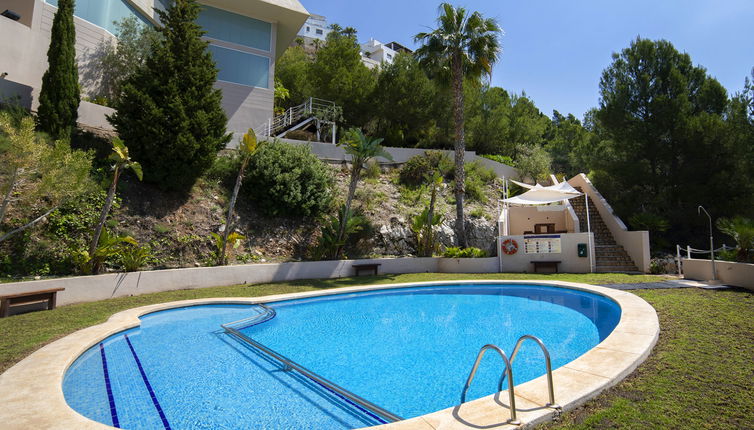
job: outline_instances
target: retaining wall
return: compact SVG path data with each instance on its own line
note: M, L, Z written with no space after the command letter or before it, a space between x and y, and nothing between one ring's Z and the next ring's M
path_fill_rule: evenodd
M111 274L0 284L0 294L13 294L61 287L66 289L58 293L58 304L62 305L102 300L112 298L175 290L298 280L303 279L336 278L354 275L353 264L381 264L379 274L426 273L498 273L498 257L472 259L418 258L388 258L378 259L258 264L161 270Z
M717 277L724 284L748 289L754 291L754 264L715 261ZM695 259L682 259L683 271L685 279L704 280L713 280L711 260Z

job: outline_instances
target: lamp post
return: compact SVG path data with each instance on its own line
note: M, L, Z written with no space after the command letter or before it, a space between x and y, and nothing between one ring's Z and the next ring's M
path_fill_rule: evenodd
M717 281L714 253L713 237L712 222L711 216L708 212L703 206L699 205L698 208L698 214L700 215L702 210L706 214L709 220L710 247L711 259L712 269L713 281Z

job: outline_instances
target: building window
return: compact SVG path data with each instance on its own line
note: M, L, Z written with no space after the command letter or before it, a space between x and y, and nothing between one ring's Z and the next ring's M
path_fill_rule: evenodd
M127 17L136 16L143 24L152 26L152 24L143 14L138 11L125 0L78 0L75 2L74 15L93 24L103 28L113 34L117 33L115 23ZM46 0L47 4L58 7L58 0Z
M306 32L310 32L310 28L308 25L306 28Z
M219 9L202 5L202 10L198 19L197 23L201 25L206 32L206 36L210 38L229 42L269 52L271 51L271 24L260 20L232 13Z
M218 80L254 87L269 88L269 78L270 58L262 56L210 44L209 48L212 53L218 69Z
M319 29L315 29L317 30L315 31L317 35L321 35L323 34L323 30Z
M387 54L387 58L390 59L392 59L393 58L391 54Z

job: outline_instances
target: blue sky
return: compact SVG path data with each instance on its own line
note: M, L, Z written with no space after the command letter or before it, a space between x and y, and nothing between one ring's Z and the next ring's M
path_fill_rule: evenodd
M611 63L611 53L622 50L638 35L646 38L670 40L680 51L689 53L694 63L703 66L732 93L740 91L754 64L754 0L600 0L466 0L452 3L497 19L505 31L502 41L503 53L493 72L492 84L517 93L525 91L545 114L551 115L553 109L581 117L589 108L599 105L598 83L602 70ZM300 0L311 13L325 15L329 22L357 28L361 42L371 37L384 42L395 41L413 48L413 35L434 26L439 2L435 0L380 0L373 2L357 0Z

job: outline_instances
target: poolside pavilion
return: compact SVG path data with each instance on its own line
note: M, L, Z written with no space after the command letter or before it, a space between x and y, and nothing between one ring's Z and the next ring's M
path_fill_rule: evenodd
M568 272L579 273L625 271L646 271L649 259L648 232L629 232L620 219L612 213L612 209L582 173L567 181L560 182L553 176L553 185L546 186L512 182L527 190L523 194L503 199L498 224L498 253L501 272Z

